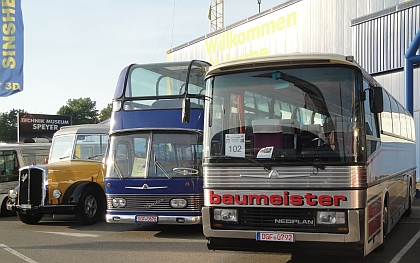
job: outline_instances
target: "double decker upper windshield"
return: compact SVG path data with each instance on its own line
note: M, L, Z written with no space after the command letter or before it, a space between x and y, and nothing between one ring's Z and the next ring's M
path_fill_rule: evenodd
M282 68L278 70L246 71L239 73L213 76L207 79L207 94L213 97L209 105L208 119L205 132L206 138L204 157L231 156L263 159L290 160L302 160L314 162L337 162L361 160L357 149L361 149L361 142L358 138L360 131L359 104L356 98L356 81L358 72L353 68L337 66L317 66L311 67Z
M120 92L124 92L124 96L125 100L122 106L125 111L133 110L164 109L181 108L181 100L187 93L191 100L191 107L203 109L204 85L204 77L208 63L199 61L186 62L175 62L134 65L130 66L126 80L125 73L120 77L120 82L126 82L124 91L118 89L114 98L120 98Z
M201 160L202 158L202 134L194 132L187 132L181 133L158 131L150 131L138 132L132 133L123 133L119 135L111 137L110 147L108 161L107 177L132 178L164 178L170 179L174 177L197 176L202 176Z

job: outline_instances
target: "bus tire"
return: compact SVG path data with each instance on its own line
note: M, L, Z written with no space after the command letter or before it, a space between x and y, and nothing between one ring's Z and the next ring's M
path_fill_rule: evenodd
M403 216L405 217L409 217L411 215L412 209L412 185L410 181L410 184L408 188L408 207L406 211L404 212Z
M103 216L102 209L102 201L101 195L93 186L88 186L83 192L80 197L77 207L75 211L75 216L78 223L82 225L91 225L99 221L100 221L102 214Z
M33 225L37 224L42 218L43 217L43 213L29 214L16 213L21 221L22 222L26 224Z

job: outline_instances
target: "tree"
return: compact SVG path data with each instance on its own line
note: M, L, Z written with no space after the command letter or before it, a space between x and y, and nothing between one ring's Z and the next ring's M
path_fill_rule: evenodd
M102 109L100 113L99 120L101 122L105 121L111 118L112 108L112 103L108 103L106 108Z
M83 124L91 124L98 123L97 115L98 110L96 110L96 102L91 100L90 98L80 98L78 99L70 99L67 101L67 105L61 107L57 113L57 115L68 116L72 116L72 125Z
M0 141L7 142L16 142L18 141L17 134L17 125L18 125L17 121L18 117L17 117L19 113L26 114L27 114L27 112L23 110L19 109L20 110L13 109L8 112L2 113L1 112L0 119Z

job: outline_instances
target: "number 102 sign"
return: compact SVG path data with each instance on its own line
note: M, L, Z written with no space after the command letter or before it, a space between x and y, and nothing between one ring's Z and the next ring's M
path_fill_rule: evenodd
M225 137L225 154L226 156L245 157L245 134L226 134Z

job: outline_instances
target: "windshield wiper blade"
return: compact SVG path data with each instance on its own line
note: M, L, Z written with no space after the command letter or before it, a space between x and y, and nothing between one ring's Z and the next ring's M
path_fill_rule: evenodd
M267 172L272 170L272 166L255 160L247 157L243 157L235 156L224 155L219 157L229 158L245 160L247 160L254 163L258 164L260 167L264 168L265 172L266 170Z
M161 162L158 162L156 158L156 154L154 154L154 158L155 170L155 174L157 174L157 167L161 170L168 179L172 179L172 177L171 177L160 163Z
M99 155L95 155L87 157L86 159L96 159L98 157L103 156L103 154L97 154Z
M313 162L307 161L303 159L297 158L296 160L300 161L301 162L309 164L313 166L322 170L324 170L325 169L325 165L319 164Z
M124 177L120 168L116 160L116 152L115 150L112 160L114 164L115 169L114 169L116 172L119 178L122 180L124 179Z
M325 165L319 164L309 161L299 158L287 158L287 160L294 161L294 160L311 165L319 169L323 170L325 169ZM279 160L285 161L285 158L283 157L274 157L273 159L278 161Z

